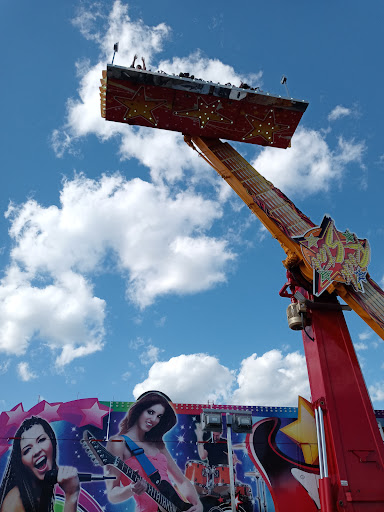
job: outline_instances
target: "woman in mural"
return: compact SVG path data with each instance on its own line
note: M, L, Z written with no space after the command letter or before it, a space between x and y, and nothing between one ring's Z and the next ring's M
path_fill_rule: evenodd
M117 478L107 482L107 488L108 498L111 503L119 503L134 498L138 512L156 512L159 504L146 493L148 486L158 487L163 494L180 508L176 501L181 499L176 494L171 483L171 479L176 484L178 491L191 505L188 512L202 512L203 508L194 486L185 477L169 453L163 441L163 437L177 422L175 411L170 404L169 398L159 392L151 391L140 396L120 424L120 430L119 434L111 438L107 445L107 450L121 459L131 468L139 473L141 478L135 483L131 481L113 466L108 466L108 473ZM160 476L161 482L158 486L154 485L141 465L142 458L138 452L138 458L135 457L130 449L124 436L127 436L132 448L131 440L143 453Z
M49 423L41 418L33 416L23 421L16 433L12 450L0 489L0 512L52 512L54 504L54 484L51 479L44 478L47 472L52 470L57 471L57 482L65 493L65 499L64 512L76 512L80 486L76 468L67 466L58 466L56 461L57 451L57 442L55 434Z

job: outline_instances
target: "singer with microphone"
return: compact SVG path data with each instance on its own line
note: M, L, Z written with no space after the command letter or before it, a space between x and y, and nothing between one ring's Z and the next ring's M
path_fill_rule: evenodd
M76 468L68 466L57 466L57 442L55 434L49 423L40 417L31 416L22 423L15 435L12 449L0 488L0 512L54 512L54 488L57 481L65 495L64 512L76 512L80 490L79 476Z

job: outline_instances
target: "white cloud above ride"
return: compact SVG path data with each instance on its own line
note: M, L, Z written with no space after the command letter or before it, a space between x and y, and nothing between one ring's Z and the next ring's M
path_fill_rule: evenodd
M310 393L305 358L297 352L289 353L285 355L279 350L274 349L261 355L253 354L241 362L240 369L231 369L221 364L218 358L207 354L183 354L165 361L158 361L152 365L145 380L135 386L133 393L136 398L142 393L151 389L159 389L168 394L174 403L206 403L210 402L246 405L277 406L275 405L297 407L297 396L301 395L309 400Z
M300 126L292 138L292 147L285 150L276 150L272 148L264 148L251 164L276 186L286 193L296 197L307 195L312 195L324 192L335 186L339 187L348 168L347 164L354 163L364 169L363 157L366 147L364 141L357 142L353 140L347 140L339 135L336 147L332 150L328 144L324 135L317 131Z
M341 118L353 115L356 113L350 108L345 107L341 105L337 105L329 114L328 117L328 121L335 121Z
M27 382L33 379L37 378L37 374L30 370L28 362L23 361L18 364L17 368L18 374L19 376L22 381Z
M133 394L136 398L144 392L153 389L158 389L169 395L172 401L176 403L206 403L209 401L228 403L232 386L234 379L234 372L221 364L217 358L206 354L198 353L196 354L184 354L171 358L167 361L159 361L153 364L148 372L148 376L143 382L139 383L134 387Z

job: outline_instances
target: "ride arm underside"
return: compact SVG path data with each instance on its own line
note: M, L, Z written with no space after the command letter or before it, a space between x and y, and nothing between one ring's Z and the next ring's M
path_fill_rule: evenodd
M234 150L230 144L222 142L218 139L210 139L184 136L185 142L198 152L227 182L259 219L268 230L279 242L287 255L287 259L283 263L288 270L295 268L299 270L307 282L313 283L313 272L305 265L299 244L292 238L302 235L315 225L308 217L298 210L292 202L278 189L261 175L238 153ZM384 292L367 274L367 281L364 285L365 294L357 292L350 286L335 282L326 289L330 293L335 292L384 340Z

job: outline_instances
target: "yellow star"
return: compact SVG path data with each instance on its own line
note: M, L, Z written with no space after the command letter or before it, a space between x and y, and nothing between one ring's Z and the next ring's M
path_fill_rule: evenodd
M197 109L174 112L174 115L191 118L195 118L199 120L200 128L204 128L208 123L213 121L216 122L228 124L233 124L233 121L221 114L218 110L221 106L221 100L216 100L209 105L206 102L203 98L199 97L198 100L198 105Z
M127 107L127 110L124 115L124 120L130 120L140 116L145 119L155 126L157 125L157 120L152 111L161 106L169 107L165 99L148 99L145 94L145 89L143 85L136 92L131 99L116 96L115 98L118 102Z
M307 243L308 241L308 246L306 247L310 248L314 246L318 247L317 244L319 238L314 236L313 233L309 233L311 234L306 238Z
M275 120L274 111L271 109L265 116L263 119L261 119L250 114L244 114L247 120L250 124L252 128L242 139L244 140L257 137L261 137L265 139L268 143L273 144L274 140L274 134L285 130L289 128L289 125L284 125L276 124Z
M310 402L299 396L298 399L298 419L292 423L280 429L281 433L282 432L299 445L303 453L305 462L308 464L314 464L318 458L318 451L315 416L313 408Z

